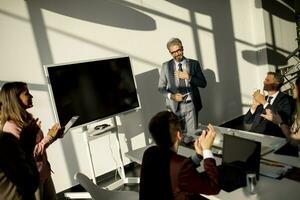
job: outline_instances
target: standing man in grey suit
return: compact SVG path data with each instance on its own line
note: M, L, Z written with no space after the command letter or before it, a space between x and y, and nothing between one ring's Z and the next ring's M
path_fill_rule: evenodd
M202 88L206 87L207 83L205 78L202 72L199 62L195 60L184 57L183 50L183 46L181 40L177 38L171 38L167 43L167 48L173 58L167 62L163 63L160 73L158 88L161 93L165 96L166 100L166 104L167 108L174 112L178 116L181 121L183 135L187 138L182 141L189 143L191 139L191 136L198 127L198 112L202 109L202 104L199 90L200 86Z

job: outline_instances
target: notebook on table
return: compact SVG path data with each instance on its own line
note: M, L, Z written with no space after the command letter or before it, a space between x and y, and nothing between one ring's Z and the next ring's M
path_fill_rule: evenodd
M63 132L62 137L64 137L66 133L67 133L77 120L79 117L80 116L73 116L67 123L66 125L61 128L63 128Z
M224 134L223 149L222 164L218 167L220 174L220 179L221 189L226 190L224 191L230 192L238 188L246 186L246 174L250 172L256 174L257 180L259 179L260 156L261 148L261 143L256 141L243 138L235 136Z

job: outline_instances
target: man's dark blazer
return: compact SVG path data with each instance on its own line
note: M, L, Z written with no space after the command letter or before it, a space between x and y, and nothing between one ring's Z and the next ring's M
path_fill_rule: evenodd
M158 86L159 91L166 97L166 103L167 107L171 109L174 112L176 112L178 106L178 102L169 99L167 95L169 93L173 94L177 93L178 89L176 85L174 73L174 68L175 62L173 59L163 63L160 73L160 76ZM190 76L190 87L187 88L187 91L190 92L195 109L196 113L200 111L202 107L202 103L200 93L198 88L200 87L202 88L206 87L207 83L205 78L202 72L199 62L195 60L186 58L185 57L187 65L187 70Z
M150 200L156 199L161 200L170 199L181 200L202 199L199 193L211 195L216 194L220 191L218 170L214 159L208 158L204 160L204 166L205 172L201 173L197 172L197 167L190 158L183 157L170 150L163 150L156 146L152 146L145 151L142 162L140 186L140 200Z
M252 115L249 108L249 110L244 117L244 121L248 124L252 123L252 125L250 129L250 131L259 133L281 137L285 137L281 130L281 129L278 125L273 123L273 122L267 120L260 116L263 112L265 115L265 110L263 107L263 105L259 105L256 110ZM293 103L290 96L282 92L279 92L277 96L272 105L269 105L265 108L271 109L273 113L278 113L281 117L284 122L288 124L290 124L292 120L293 108Z

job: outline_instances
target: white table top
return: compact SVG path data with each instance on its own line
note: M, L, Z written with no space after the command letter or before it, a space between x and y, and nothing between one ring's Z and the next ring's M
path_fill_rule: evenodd
M218 195L208 196L202 195L209 199L219 199L217 200L226 199L244 199L267 200L280 200L284 199L293 200L300 200L300 183L286 178L283 178L280 180L262 176L261 175L256 188L257 190L256 194L252 195L248 193L246 188L240 188L230 193L222 190ZM277 148L281 145L282 146L285 140L284 138L280 138L242 131L235 131L234 135L251 139L262 142L262 145L272 146ZM270 153L262 157L267 159L276 161L291 165L300 168L300 158ZM144 151L150 146L147 146L142 148L126 153L126 156L135 162L141 164ZM188 157L194 154L194 150L181 146L179 146L178 154ZM216 158L217 165L221 163L221 158ZM201 167L197 170L201 171L203 170Z

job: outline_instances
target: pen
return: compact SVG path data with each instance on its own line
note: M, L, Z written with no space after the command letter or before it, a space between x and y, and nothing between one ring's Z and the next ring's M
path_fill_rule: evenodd
M263 164L276 167L287 167L284 165L275 163L271 163L262 161L259 163Z

